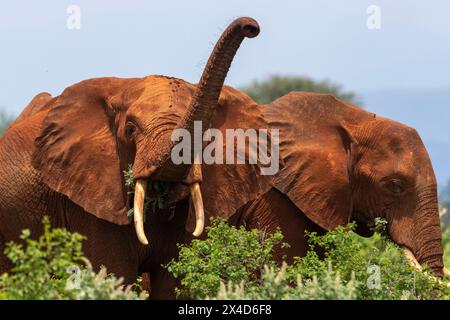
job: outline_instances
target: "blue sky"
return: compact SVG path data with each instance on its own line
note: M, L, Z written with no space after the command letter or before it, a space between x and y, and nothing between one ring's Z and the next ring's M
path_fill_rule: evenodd
M377 1L354 0L278 1L135 1L52 1L48 0L34 1L14 0L0 3L0 107L17 115L35 94L44 90L56 95L67 86L84 79L101 76L138 77L151 74L163 74L179 77L192 82L197 81L215 41L222 31L233 18L244 15L251 16L260 22L261 32L258 38L246 41L240 49L227 79L227 84L237 86L274 74L307 75L317 79L330 79L359 94L369 110L416 127L427 145L441 184L450 178L447 162L450 157L450 135L447 128L450 122L450 19L450 2L443 0L419 1L415 0ZM73 3L81 8L81 30L70 30L66 27L67 7ZM381 30L370 30L366 27L367 7L374 4L381 8Z

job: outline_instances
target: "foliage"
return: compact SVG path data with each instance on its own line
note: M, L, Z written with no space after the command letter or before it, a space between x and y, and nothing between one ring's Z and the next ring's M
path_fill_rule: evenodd
M0 138L13 120L13 118L9 115L3 111L0 111Z
M288 280L287 273L287 266L284 262L280 269L265 266L261 279L262 280L260 284L245 288L243 281L238 285L233 284L231 281L226 285L222 282L216 297L211 299L227 300L231 299L236 300L262 300L266 299L279 300L349 300L356 299L357 295L357 289L354 279L352 279L346 283L343 282L338 272L334 271L330 265L320 280L315 276L311 279L307 280L303 280L301 275L297 275L297 279L293 284Z
M252 286L259 282L259 274L264 270L264 266L275 267L275 263L272 257L274 247L282 244L282 234L278 231L270 235L255 229L248 231L242 226L238 228L230 227L224 220L213 219L211 226L205 228L208 236L206 240L193 240L190 245L179 245L180 250L178 260L172 260L166 267L171 274L177 278L182 277L181 283L183 288L177 290L178 295L202 298L215 295L220 287L220 283L230 281L237 283L244 281L245 286Z
M371 238L362 238L353 232L354 224L338 228L323 235L307 233L310 249L305 257L297 257L292 265L277 266L272 256L274 245L282 243L282 234L278 232L267 242L261 241L261 232L256 230L247 231L243 228L237 229L222 222L215 222L208 230L208 237L204 240L195 240L188 246L181 246L179 261L172 261L167 268L175 277L182 277L181 283L183 287L180 292L193 298L226 299L439 299L449 298L449 290L430 276L411 267L400 248L385 237L386 221L378 220L374 226L375 235Z
M14 265L9 274L5 272L0 278L0 299L31 299L35 300L48 299L139 299L144 298L145 294L139 295L132 291L130 286L125 288L121 285L122 280L107 274L103 267L97 275L83 256L82 249L82 241L84 237L76 233L71 233L64 229L57 228L51 229L49 219L43 218L44 232L37 240L30 239L30 231L26 229L22 231L21 237L23 243L8 243L5 250L5 255L11 260ZM86 263L87 267L82 266Z
M346 227L339 227L320 237L315 233L309 233L309 243L311 248L306 257L297 258L291 269L289 270L291 279L299 275L306 278L318 277L323 278L328 265L332 266L334 270L338 271L344 281L349 281L354 274L357 290L357 299L434 299L445 293L445 289L440 287L436 282L430 280L428 276L412 268L399 247L389 240L378 231L372 238L364 239L352 232L355 226L351 224ZM317 248L324 250L324 256L321 260L315 250Z
M292 91L301 91L327 93L331 94L340 99L348 102L358 104L359 102L356 96L353 92L347 92L342 90L341 86L327 80L317 81L307 77L283 76L274 75L262 81L255 80L249 85L241 89L254 99L257 103L262 104L269 103L284 95L285 95Z
M99 272L95 273L89 265L87 269L84 269L68 280L65 293L67 294L66 299L81 300L142 300L147 298L147 294L144 290L138 295L132 288L136 286L140 292L140 288L138 285L130 286L122 286L123 278L118 279L113 275L107 273L106 268L101 267Z
M144 204L144 223L146 217L145 212L146 214L148 208L151 208L153 214L158 209L164 209L167 205L167 195L169 191L170 187L170 183L166 182L156 181L152 181L147 190L145 199ZM132 200L134 196L135 184L133 171L133 167L130 163L127 170L123 172L125 181L125 185L129 188L128 195ZM131 219L133 216L134 210L133 206L128 210L127 215ZM133 201L130 202L133 203Z

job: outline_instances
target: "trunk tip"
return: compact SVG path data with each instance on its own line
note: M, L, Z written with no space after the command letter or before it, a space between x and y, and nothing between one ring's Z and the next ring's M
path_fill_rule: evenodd
M242 32L245 37L252 38L256 37L259 34L260 30L259 23L258 25L257 21L252 18L248 17L241 17L236 20L236 21L241 27Z

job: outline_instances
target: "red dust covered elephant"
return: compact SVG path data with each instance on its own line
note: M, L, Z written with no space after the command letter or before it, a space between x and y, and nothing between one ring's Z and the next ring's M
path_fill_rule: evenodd
M225 133L227 129L268 128L260 109L246 94L222 85L233 58L243 39L258 36L259 25L252 18L239 18L226 29L216 44L198 84L194 85L179 79L161 76L125 79L117 78L99 78L83 81L67 88L59 96L53 97L45 93L36 96L0 140L0 250L3 250L6 242L19 239L20 231L26 227L35 235L40 234L42 217L48 214L53 225L81 233L87 237L83 246L85 254L95 267L105 265L109 271L125 278L125 283L131 283L143 272L151 275L151 296L155 298L173 297L174 280L161 268L161 264L169 262L177 253L177 243L189 242L193 234L199 237L210 216L220 216L236 223L257 227L260 220L255 209L255 201L261 199L272 188L273 176L262 175L259 164L200 165L174 164L170 156L175 143L171 138L174 129L182 129L193 134L195 121L202 122L204 131L211 127ZM153 187L157 183L169 187L166 193L167 206L148 215L144 225L144 197L150 198L158 193ZM130 199L130 189L123 174L132 164L135 184L134 198ZM0 272L7 271L10 266L5 256L0 255ZM134 227L127 214L131 206L134 211ZM301 232L296 237L303 238Z
M85 235L84 251L95 267L103 265L130 284L142 273L150 273L152 298L173 298L175 282L160 266L177 256L177 243L185 243L200 235L210 216L221 216L232 224L258 228L271 232L280 226L291 247L282 253L290 258L307 253L304 230L323 232L353 220L358 221L360 234L366 234L365 223L378 216L387 218L392 239L411 250L420 262L427 263L437 275L442 274L442 253L434 174L426 151L416 132L400 124L374 115L325 95L292 93L269 105L259 106L246 94L222 85L234 56L244 37L255 37L259 32L259 25L252 18L239 18L226 29L216 45L197 86L175 78L159 76L126 79L116 78L100 78L83 81L68 88L56 98L42 93L33 100L0 140L0 251L7 241L18 239L21 229L28 228L35 234L40 234L42 215L49 215L53 224ZM193 135L196 121L203 123L202 134L209 128L214 128L225 134L228 129L278 129L283 167L277 175L262 175L261 163L229 164L174 164L170 153L177 144L171 138L174 129L181 129ZM144 225L145 198L151 198L159 192L153 186L158 182L168 189L165 196L167 205L148 214ZM123 173L132 165L135 183L134 198L130 198L128 186ZM0 273L10 268L5 257L0 255ZM127 214L131 206L134 210L133 227ZM244 145L242 151L247 157L249 152Z

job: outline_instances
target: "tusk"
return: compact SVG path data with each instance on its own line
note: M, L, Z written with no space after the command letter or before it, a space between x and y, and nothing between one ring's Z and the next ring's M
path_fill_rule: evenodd
M412 266L418 270L422 270L422 268L420 264L417 260L412 252L408 248L404 247L402 248L406 257Z
M194 231L193 234L195 237L199 237L202 233L204 228L204 221L205 219L204 214L204 210L202 196L200 188L200 184L198 182L190 185L190 192L192 201L194 205L195 212L196 218L196 226Z
M422 271L422 268L420 264L417 260L414 255L408 248L404 247L402 248L406 257L410 263L412 267L413 267L419 271ZM444 283L439 279L434 276L430 275L429 276L426 272L422 272L428 276L429 280L433 281L437 281L440 285L443 285L450 289L450 283ZM449 271L445 268L444 269L444 275L448 275Z
M444 266L444 276L450 277L450 271L446 268Z
M144 213L144 204L145 196L147 185L147 180L140 179L136 181L135 189L134 202L134 221L135 229L137 237L142 244L148 245L148 241L144 231L143 221Z

